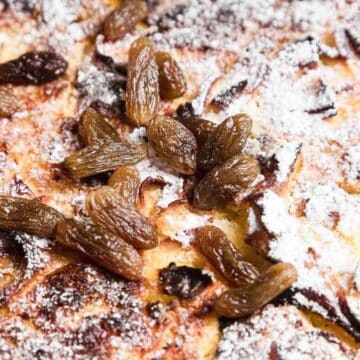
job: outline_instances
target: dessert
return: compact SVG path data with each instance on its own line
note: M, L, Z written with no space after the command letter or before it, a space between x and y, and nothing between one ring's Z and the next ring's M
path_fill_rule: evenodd
M199 359L358 358L360 333L360 147L360 57L359 0L277 1L273 0L117 1L99 0L7 0L0 3L0 358Z

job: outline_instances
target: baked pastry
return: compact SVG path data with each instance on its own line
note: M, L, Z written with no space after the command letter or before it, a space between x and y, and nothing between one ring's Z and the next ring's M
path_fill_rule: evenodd
M0 290L0 359L40 358L186 359L280 359L284 358L355 359L359 358L360 318L360 146L360 2L355 0L274 1L268 0L123 1L89 0L7 0L0 2Z

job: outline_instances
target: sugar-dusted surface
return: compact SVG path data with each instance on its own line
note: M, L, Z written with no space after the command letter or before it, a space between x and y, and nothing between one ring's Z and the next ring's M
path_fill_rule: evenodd
M241 112L249 113L254 120L253 133L244 151L259 157L267 170L265 192L259 199L263 214L262 221L272 236L269 257L281 261L291 261L300 274L292 297L297 304L341 321L351 332L356 333L355 319L359 317L359 210L358 206L360 118L359 111L359 61L345 31L356 26L359 1L332 0L296 1L241 0L149 1L153 10L148 21L151 27L140 26L121 41L109 42L98 32L110 7L105 0L45 0L41 2L8 0L9 8L0 13L0 61L6 61L30 50L55 49L71 63L66 77L43 87L15 88L23 110L9 119L0 119L0 193L39 199L69 216L86 215L84 207L86 192L104 182L102 177L81 181L72 180L63 170L60 162L81 145L76 129L80 111L91 102L98 101L117 107L122 101L123 74L126 69L128 47L137 36L147 34L155 41L157 49L170 50L184 71L189 87L185 98L161 104L161 113L171 114L181 102L190 101L194 111L209 120L218 123L228 116ZM106 274L93 265L80 265L85 261L43 239L19 235L15 238L24 254L28 279L12 292L10 282L5 312L1 313L0 342L0 357L87 358L181 358L202 359L212 358L219 334L216 317L208 313L212 297L227 285L217 276L211 294L203 294L196 299L197 305L173 303L162 307L163 322L150 316L145 309L146 302L164 300L156 291L157 270L172 261L197 266L209 266L192 244L192 228L210 223L223 228L232 239L237 239L245 231L235 219L217 218L217 212L196 212L185 203L184 178L166 168L150 153L150 159L136 164L142 180L161 178L164 186L156 192L156 205L147 214L165 240L158 249L142 253L149 278L137 286ZM292 308L267 308L265 312L225 330L218 355L229 357L252 350L260 357L269 355L268 338L277 336L279 357L306 358L310 352L313 358L355 356L331 337L311 328L299 312ZM129 129L122 115L117 121L118 129L131 139L146 138L146 129ZM218 108L211 101L219 95L230 93L241 82L247 82L240 92L224 98ZM5 265L0 270L7 280L16 263L4 256ZM112 63L101 55L111 56L117 65L117 71ZM325 298L309 296L308 289ZM251 230L256 229L257 221L253 218ZM324 298L331 304L324 309ZM144 293L152 295L143 302Z
M243 322L236 322L225 329L223 337L220 342L217 354L216 359L221 360L241 360L284 359L299 359L310 360L315 358L323 360L328 359L357 359L356 352L351 350L342 344L333 336L321 331L314 329L312 325L308 321L295 307L290 306L277 308L270 305L247 320Z

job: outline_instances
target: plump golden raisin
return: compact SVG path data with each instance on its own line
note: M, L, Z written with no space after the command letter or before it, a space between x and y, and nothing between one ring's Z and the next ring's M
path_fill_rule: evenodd
M99 112L92 108L87 108L81 115L79 123L79 134L83 141L86 146L97 145L102 143L111 142L120 142L120 138L115 128L107 122Z
M46 205L44 205L34 200L4 196L0 196L0 229L6 231L17 231L44 237L53 237L55 234L55 230L57 222L63 219L63 215L54 209Z
M136 25L141 21L146 18L148 13L148 9L147 5L144 1L138 0L126 0L122 2L120 7L109 14L104 23L104 33L107 39L112 41L120 39L124 37L128 33L135 29Z
M89 215L95 224L120 237L130 244L137 248L146 249L154 248L157 244L157 237L150 223L137 211L133 205L126 202L118 193L117 189L108 186L104 186L91 192L87 195L86 206Z
M160 95L162 99L166 99L171 100L180 97L184 95L186 91L186 82L185 78L181 69L177 63L168 52L156 52L156 61L158 66L159 72L159 83Z
M41 51L42 52L29 52L24 54L18 58L7 62L0 65L0 83L19 85L38 85L50 82L58 78L66 72L68 65L67 61L57 53Z
M130 245L120 238L110 233L103 231L95 225L88 222L81 222L74 219L66 219L59 222L57 226L56 237L57 242L63 245L79 251L84 254L95 262L109 270L131 280L136 280L141 278L142 266L142 259L138 252Z
M232 200L239 193L247 191L251 185L255 180L260 172L260 168L258 162L254 157L245 155L236 155L222 164L217 166L205 175L204 178L197 183L194 189L194 205L200 209L208 210L214 208L224 207L228 201Z
M20 110L20 108L19 103L17 99L14 95L11 89L6 89L8 88L1 87L0 90L0 117L7 117Z
M245 145L250 134L252 123L251 119L245 114L238 114L240 115L233 116L226 119L213 131L199 152L199 156L198 163L201 168L205 170L208 170L217 165L222 163L231 157L240 153Z
M156 114L159 102L159 93L158 70L155 59L155 55L152 43L146 37L141 37L133 43L129 51L128 75L126 93L126 114L130 122L136 126L146 126L151 118Z
M211 122L196 116L178 116L176 119L191 131L195 137L199 148L201 148L207 140L212 132L216 129L216 125Z
M119 143L109 143L91 146L85 148L77 151L65 159L64 164L65 168L70 172L73 177L78 178L83 178L105 172L116 169L118 167L124 165L133 164L143 159L147 156L147 152L146 145L142 142L123 142Z
M252 284L246 285L240 288L231 289L226 291L219 297L215 303L215 310L219 315L232 318L236 318L248 315L261 308L271 301L291 286L296 281L297 275L296 269L291 264L285 263L279 263L269 268L255 280Z
M108 181L108 185L117 189L119 195L130 204L135 205L140 185L140 179L138 170L133 166L122 166L117 168L114 172L110 177Z
M157 116L151 120L148 127L148 138L149 142L154 149L156 153L163 161L177 172L188 175L196 173L197 145L196 140L192 132L179 122L170 117L164 116Z
M237 286L242 286L253 282L258 277L259 273L256 267L250 263L244 260L232 242L228 238L225 233L215 226L204 226L195 230L195 243L205 257L207 257L213 265L229 282Z

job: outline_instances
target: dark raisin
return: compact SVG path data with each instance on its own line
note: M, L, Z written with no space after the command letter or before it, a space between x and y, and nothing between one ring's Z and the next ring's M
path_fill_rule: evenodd
M196 140L192 132L179 122L172 118L164 116L157 116L151 120L148 127L148 138L149 142L154 149L157 155L168 165L176 171L180 173L189 175L195 173L196 169L197 145Z
M126 92L126 114L130 122L136 126L145 126L156 113L159 105L159 93L158 70L155 59L155 55L152 43L147 38L143 37L136 40L132 45L129 51L128 78Z
M148 13L148 9L147 5L144 1L136 0L126 0L121 2L121 6L113 11L106 19L104 23L104 32L107 39L112 41L123 38L125 35L135 29L136 25L146 17Z
M240 288L232 289L226 291L219 297L215 303L215 310L219 315L232 318L236 318L248 315L261 308L271 301L291 286L296 281L297 273L295 269L291 264L285 263L280 263L275 265L274 265L261 274L252 284L246 285Z
M237 194L248 191L260 172L258 161L253 156L237 155L228 160L224 163L213 168L210 172L206 174L204 178L197 183L194 190L194 205L200 209L208 210L214 208L225 207L228 201L233 200Z
M58 78L66 72L68 65L67 61L57 53L44 51L42 52L29 52L16 59L0 64L0 83L19 85L38 85L50 82Z
M159 70L159 80L160 94L161 98L171 100L180 97L184 95L186 91L186 82L185 78L181 69L177 63L172 57L170 53L164 52L156 52L156 60Z
M212 280L211 276L205 273L202 269L194 268L187 266L178 266L174 263L170 263L168 267L160 270L159 283L163 290L165 294L176 296L182 299L190 299L202 291L208 286L212 284Z
M218 271L230 282L237 286L240 286L251 283L255 280L259 273L256 267L250 263L244 260L232 242L228 238L219 228L212 226L205 226L195 230L195 234L196 244L200 250L209 260Z
M131 280L136 280L141 278L142 264L142 260L140 255L132 246L113 234L101 230L96 226L90 223L81 222L73 219L66 219L58 223L56 236L56 240L63 245L72 248L81 252L97 263L109 270Z
M251 119L246 114L238 114L240 115L233 116L226 119L212 132L199 152L199 158L198 162L200 167L205 170L211 169L214 166L222 163L231 157L240 153L245 145L250 134L252 123Z

